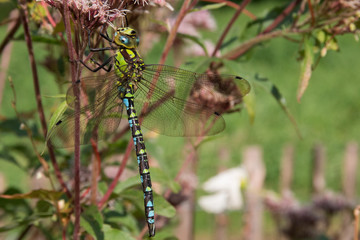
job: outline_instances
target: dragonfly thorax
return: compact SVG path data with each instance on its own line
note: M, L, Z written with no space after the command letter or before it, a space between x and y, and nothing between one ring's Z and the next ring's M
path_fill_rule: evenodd
M128 28L118 28L114 36L114 42L119 48L116 53L115 58L115 62L114 66L117 74L120 78L124 78L128 81L132 80L136 81L141 78L142 71L144 67L144 61L140 56L136 48L139 43L139 39L135 30L131 28L127 27Z

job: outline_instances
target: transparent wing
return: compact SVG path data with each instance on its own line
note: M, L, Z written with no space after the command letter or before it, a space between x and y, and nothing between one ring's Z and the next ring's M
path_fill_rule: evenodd
M94 139L95 141L108 138L118 127L121 120L123 109L122 101L118 97L118 92L115 84L117 79L116 73L111 73L106 75L95 77L90 77L84 78L68 89L66 97L68 108L58 120L55 126L51 129L49 129L47 140L51 140L52 144L56 147L65 147L65 148L74 146L75 118L79 115L80 123L80 144L86 144L90 143L90 139ZM79 86L81 90L80 95L80 109L79 113L75 113L75 107L76 99L74 95L75 88L78 88Z
M237 82L238 87L234 86L232 87L238 89L238 96L234 95L234 100L241 101L242 97L250 91L250 86L247 81L239 77L227 75L218 75L200 74L173 67L162 65L145 65L142 75L142 79L136 83L137 87L135 95L135 108L142 118L142 125L150 130L169 136L190 136L213 135L222 131L225 127L225 122L223 118L220 114L226 110L224 106L216 104L223 96L229 92L228 87L224 87L222 83L223 79L227 78L229 82L233 81Z

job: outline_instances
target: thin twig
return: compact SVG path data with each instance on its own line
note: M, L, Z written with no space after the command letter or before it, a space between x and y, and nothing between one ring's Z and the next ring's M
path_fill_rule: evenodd
M230 52L224 55L223 57L227 59L233 60L237 58L246 52L255 45L272 38L284 35L285 34L282 30L278 30L268 33L259 35L245 42L240 46L234 49Z
M80 236L80 216L81 212L80 197L80 121L79 117L80 107L80 96L79 98L80 91L79 87L74 87L75 104L75 110L76 116L74 122L75 126L74 139L74 197L74 212L75 216L73 238L74 240L78 240ZM63 15L68 47L68 52L70 61L71 77L72 82L74 86L77 79L76 64L74 56L75 54L75 50L72 41L72 37L70 21L70 14L67 0L63 0Z
M189 7L191 0L185 0L181 8L174 24L171 29L164 48L159 64L164 64L165 62L172 45L173 45L174 42L176 37L177 31L185 15L189 9Z
M295 0L289 4L278 17L274 19L273 23L271 24L263 31L255 37L245 42L240 46L235 49L232 50L228 53L224 55L224 58L228 59L233 60L237 58L245 53L255 45L263 41L276 37L280 36L285 35L285 30L284 32L280 30L276 31L272 31L285 19L285 17L289 15L296 6L301 3L301 0ZM287 32L291 32L290 30Z
M11 29L8 32L8 33L2 42L0 46L0 55L2 54L4 49L13 37L16 32L20 26L21 22L21 20L20 16L15 18L15 24L9 24L11 25Z
M98 204L98 208L101 209L103 206L108 200L114 190L125 167L128 160L133 147L133 141L132 137L131 137L128 142L128 144L121 164L116 175L113 180L104 196L103 197Z
M315 24L315 17L313 9L311 2L311 0L308 0L309 12L310 10L311 18L311 26L314 26Z
M32 73L33 77L33 81L36 99L37 107L38 112L44 136L45 138L47 134L47 126L44 112L42 104L38 77L36 64L30 34L27 17L28 16L26 2L24 0L20 2L21 8L20 7L21 14L21 18L23 25L25 38L27 45ZM56 177L61 185L67 196L67 197L71 198L71 194L64 181L61 175L61 173L57 164L56 158L53 149L49 143L48 145L48 149L51 161L54 167Z
M235 9L239 9L240 7L239 5L234 2L221 0L201 0L207 2L224 3L228 6L233 8ZM251 19L254 20L258 19L256 18L258 17L249 11L245 9L244 8L243 13L246 15Z
M25 122L21 120L21 116L19 112L17 111L16 100L16 93L12 79L9 76L9 81L11 89L12 89L13 95L14 98L12 102L12 106L18 119L21 121L22 125L22 130L23 128L26 132L31 142L34 151L40 163L41 163L45 173L45 175L49 180L52 190L55 190L55 185L53 181L49 172L49 167L47 163L37 150L35 142L33 138L33 135L31 130ZM54 199L53 201L53 205L55 206L57 215L61 226L63 229L63 225L61 223L61 216L60 211L58 206L58 202ZM26 233L25 231L24 234Z
M90 199L91 203L95 205L97 200L97 191L98 183L97 181L100 174L101 164L101 158L98 149L97 143L92 139L91 138L91 143L93 150L94 154L92 162L92 170L91 189L91 195Z
M279 16L275 18L273 22L261 33L259 34L264 34L269 32L271 31L279 25L285 18L285 17L289 15L295 7L296 6L301 3L301 0L295 0L289 4L279 15Z
M7 39L11 39L12 37L10 33L12 31L14 31L14 26L21 23L21 19L19 15L19 11L17 9L13 9L10 14L10 18L14 20L14 21L9 22L8 27L7 25L7 30L9 33L5 39L2 43L0 47L0 54L1 58L0 69L1 69L0 74L0 111L1 109L3 96L6 79L8 67L9 67L11 58L11 54L13 47L13 43L6 40Z
M225 29L218 41L212 54L212 58L213 57L215 56L217 52L220 48L227 34L235 21L239 16L241 13L245 8L251 1L252 0L244 0L241 4L228 24Z

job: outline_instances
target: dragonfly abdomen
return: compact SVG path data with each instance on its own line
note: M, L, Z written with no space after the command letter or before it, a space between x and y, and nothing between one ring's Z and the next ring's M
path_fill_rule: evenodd
M149 169L149 165L147 157L145 145L142 134L137 115L134 106L134 94L133 85L129 84L125 91L125 95L122 99L124 104L125 104L128 116L128 119L131 131L138 162L139 168L140 177L142 185L144 196L145 215L148 226L150 236L155 236L155 221L153 201L152 186L150 174Z

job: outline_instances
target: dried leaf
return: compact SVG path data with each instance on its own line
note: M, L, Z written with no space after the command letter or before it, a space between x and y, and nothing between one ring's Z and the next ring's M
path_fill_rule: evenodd
M313 45L309 39L309 36L306 35L304 38L304 58L302 59L301 68L300 80L298 89L297 98L298 102L300 102L301 98L306 90L310 80L312 72L313 54Z

